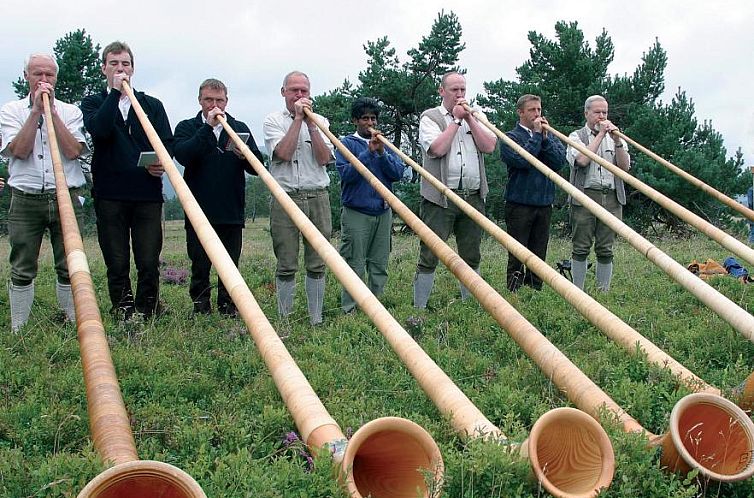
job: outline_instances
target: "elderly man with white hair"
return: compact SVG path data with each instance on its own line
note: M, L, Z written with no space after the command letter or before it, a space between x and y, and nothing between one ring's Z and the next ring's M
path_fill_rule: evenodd
M57 276L56 291L58 302L69 320L76 321L68 271L65 256L56 198L56 188L43 105L43 94L48 95L51 104L52 118L70 193L78 219L81 215L81 205L78 199L78 189L86 183L78 158L85 147L82 113L76 106L54 99L54 90L58 73L58 65L52 56L45 54L32 54L24 65L24 77L29 86L29 96L5 104L0 111L1 154L9 159L9 177L7 182L12 196L8 216L11 276L9 286L12 331L17 332L28 320L34 298L34 281L37 274L40 247L45 232L49 231Z
M593 245L597 259L596 274L596 286L599 291L605 292L609 291L613 272L613 246L615 238L615 233L575 199L571 198L573 238L572 261L573 283L583 290L587 271L587 258ZM625 141L621 139L614 140L610 133L618 130L617 126L608 120L608 103L603 96L593 95L586 99L584 107L585 126L571 133L568 139L584 144L590 151L625 171L630 169L630 158ZM622 219L622 208L626 203L625 189L622 180L584 154L569 145L566 154L566 158L571 167L570 182L590 198L618 218Z

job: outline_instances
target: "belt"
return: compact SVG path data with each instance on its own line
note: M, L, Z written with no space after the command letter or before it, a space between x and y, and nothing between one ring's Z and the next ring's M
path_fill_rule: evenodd
M17 195L25 197L37 198L41 198L56 197L56 189L46 189L43 191L40 189L29 188L26 190L21 190L15 187L11 187L12 195ZM68 191L74 191L79 189L82 187L71 187Z
M292 198L306 199L316 197L323 194L327 192L327 189L323 188L318 189L297 190L289 191L285 192Z
M478 189L451 189L452 192L461 197L469 197L474 195L478 195L481 191Z
M585 190L588 190L602 193L603 194L607 194L614 191L614 189L607 187L604 187L600 188L585 188Z

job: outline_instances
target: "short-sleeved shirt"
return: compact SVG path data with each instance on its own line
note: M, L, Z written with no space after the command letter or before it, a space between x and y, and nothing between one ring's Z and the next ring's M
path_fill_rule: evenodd
M25 160L12 156L9 146L21 130L32 112L29 97L7 103L0 110L0 133L2 137L2 148L0 154L9 158L9 174L8 185L23 191L42 191L55 189L55 182L46 123L43 116L39 123L32 152ZM82 114L78 107L55 99L53 106L62 122L77 141L85 144L85 138ZM60 154L68 186L74 188L84 185L86 181L78 159L71 160Z
M601 188L615 189L615 181L613 173L604 168L598 162L592 161L587 167L584 188L595 189L603 189ZM602 140L596 154L612 164L615 164L615 140L607 133ZM567 149L566 158L569 164L573 167L575 163L575 158L581 153L571 145ZM569 136L569 140L579 143L583 143L577 131L572 132ZM589 145L595 139L595 135L591 132L588 136ZM627 148L626 142L623 142L623 146Z
M480 188L480 174L478 150L467 122L463 120L452 142L451 147L447 154L448 160L448 171L447 186L451 188L458 188L461 178L463 188L475 190ZM428 152L430 147L442 132L438 124L426 115L420 120L419 133L419 140L424 152L432 157ZM442 113L448 126L453 120L453 116L444 106L440 105L436 108ZM482 131L494 137L484 126ZM475 107L475 111L482 112Z
M325 168L317 162L312 146L310 133L307 126L302 124L299 135L296 149L290 161L282 161L274 155L274 150L285 135L292 124L294 116L288 110L272 112L265 119L263 125L263 131L265 146L271 158L270 173L287 193L302 190L313 190L326 188L331 182ZM325 134L318 130L329 150L332 156L334 148L332 144ZM314 114L315 118L325 126L329 128L329 121L321 115Z

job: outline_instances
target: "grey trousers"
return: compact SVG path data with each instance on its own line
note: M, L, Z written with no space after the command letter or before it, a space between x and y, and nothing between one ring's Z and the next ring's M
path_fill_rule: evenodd
M611 263L613 258L613 246L616 234L606 225L597 219L595 215L582 206L578 205L572 205L572 221L573 225L572 250L572 259L579 261L585 261L590 253L593 243L597 260L601 263ZM614 190L603 191L585 188L584 193L615 216L622 220L622 206L618 201Z
M420 211L422 221L438 235L443 241L447 241L451 234L455 234L458 252L459 256L472 268L479 268L481 259L480 250L482 228L472 220L454 204L449 202L447 209L422 198ZM429 273L434 271L438 263L438 259L435 255L422 241L420 247L420 254L417 269L421 273ZM485 205L480 195L476 193L463 198L476 209L481 212L485 213Z
M285 280L293 279L298 269L299 242L302 237L298 229L279 204L273 197L271 201L270 212L270 227L274 253L277 259L276 277ZM329 197L327 189L308 191L302 191L288 194L296 204L326 238L331 239L332 225ZM313 278L321 278L325 271L325 263L304 237L304 260L307 274Z
M62 229L59 220L58 206L55 193L35 194L26 193L11 187L11 199L8 215L8 236L11 249L9 258L11 269L11 280L15 285L22 286L30 284L37 276L39 252L44 234L49 231L58 283L70 284L63 243ZM82 213L81 205L78 197L79 189L70 189L71 199L80 230Z

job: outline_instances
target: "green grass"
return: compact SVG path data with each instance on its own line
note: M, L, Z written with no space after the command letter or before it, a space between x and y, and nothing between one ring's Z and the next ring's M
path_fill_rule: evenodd
M192 318L187 286L162 285L162 295L172 313L151 323L123 325L110 321L104 265L95 239L86 239L88 255L120 383L141 458L161 460L180 467L194 477L210 497L319 497L340 496L326 457L317 456L312 474L299 448L282 445L286 433L297 430L241 321L212 316ZM335 420L347 433L381 416L405 416L426 428L440 445L446 464L445 498L527 497L547 495L529 475L528 465L497 446L479 441L463 443L414 381L377 330L362 313L344 316L339 309L340 286L328 272L324 327L309 327L303 285L298 284L294 316L285 324L277 319L274 292L274 257L265 219L247 225L240 270L274 327L291 332L285 344ZM10 335L7 294L0 292L0 497L73 497L103 469L89 437L85 395L75 327L61 322L54 295L54 277L49 249L45 244L32 319L21 335ZM427 312L419 313L423 323L411 330L423 348L485 414L512 439L522 441L539 416L551 409L572 404L475 301L460 302L456 279L442 267ZM696 374L727 392L745 379L754 364L754 346L622 241L617 247L613 288L609 294L595 294L593 272L589 276L586 291ZM688 392L671 375L625 352L589 324L550 288L536 293L525 287L516 296L504 291L506 252L490 238L483 242L482 276L623 408L652 432L664 434L673 404ZM722 485L660 471L657 451L645 449L646 440L607 424L618 462L614 482L604 496L754 497L752 482ZM416 237L397 234L391 256L389 284L383 302L400 323L416 313L411 304L411 284L418 252ZM695 238L652 241L682 263L710 257L721 261L729 254L710 241ZM182 223L169 223L163 257L172 266L188 268ZM729 278L718 278L712 285L749 311L754 307L754 289ZM552 239L549 262L569 257L569 241ZM0 261L7 261L7 242L0 242ZM0 271L0 281L9 279L6 263Z

